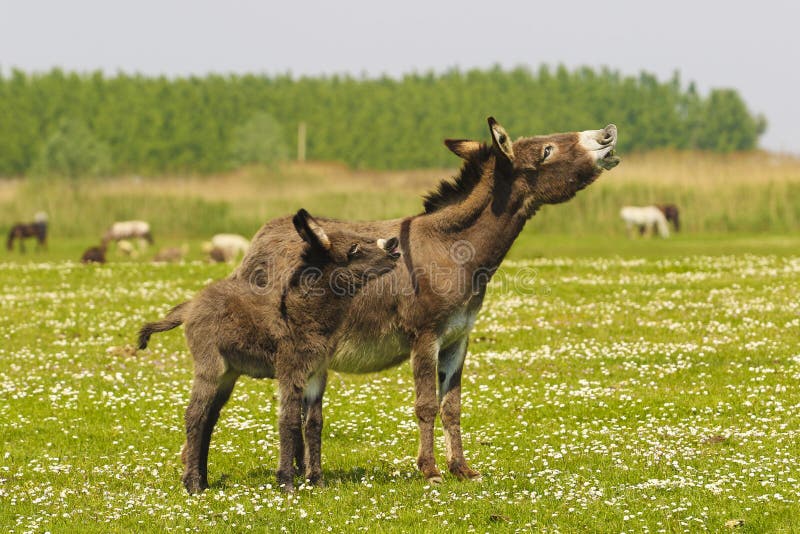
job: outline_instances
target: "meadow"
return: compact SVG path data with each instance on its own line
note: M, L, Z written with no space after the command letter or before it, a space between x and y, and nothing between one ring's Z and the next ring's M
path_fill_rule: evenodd
M303 487L289 497L274 488L278 454L275 383L242 378L219 422L210 453L210 491L190 498L180 485L183 412L188 401L192 365L180 329L153 337L149 350L133 351L136 330L214 279L225 276L232 267L202 262L197 243L217 230L253 234L261 220L302 206L323 215L365 218L402 215L419 211L419 195L449 171L353 172L330 165L291 167L266 180L267 171L246 170L234 175L159 179L124 177L76 190L54 185L36 193L30 185L11 182L0 187L3 224L39 208L50 212L54 237L47 252L3 253L0 274L0 529L10 532L251 531L324 531L428 532L436 530L522 532L794 532L800 517L800 300L800 240L796 200L800 165L795 160L763 155L699 158L667 153L628 160L569 204L545 208L531 221L493 281L474 331L464 374L462 427L467 458L484 476L481 482L460 482L446 475L443 485L428 486L415 469L417 438L409 364L374 375L331 374L324 405L323 462L326 488ZM165 265L126 261L112 252L110 264L87 267L74 262L112 219L140 214L154 223L157 245L191 243L190 262ZM644 201L675 201L684 208L685 231L668 240L627 239L612 207ZM443 468L443 436L437 427L437 459Z

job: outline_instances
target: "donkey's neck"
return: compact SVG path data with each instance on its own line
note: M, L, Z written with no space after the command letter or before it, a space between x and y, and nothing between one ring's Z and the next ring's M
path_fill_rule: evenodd
M498 267L523 228L527 220L535 210L526 198L526 193L523 187L516 184L495 181L493 175L484 177L462 201L423 217L432 234L444 242L452 243L451 256L455 263L462 265L469 270L487 269L492 270Z

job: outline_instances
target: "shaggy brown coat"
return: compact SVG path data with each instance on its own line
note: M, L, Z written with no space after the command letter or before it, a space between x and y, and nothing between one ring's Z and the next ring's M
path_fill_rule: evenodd
M280 397L278 484L288 491L293 490L294 465L314 483L321 482L321 411L308 417L319 422L320 428L311 428L304 452L302 432L303 395L308 404L320 404L329 357L332 353L331 335L337 330L350 302L364 284L393 270L399 257L397 238L375 241L347 231L326 232L302 209L291 221L302 245L297 250L297 260L282 290L269 287L269 278L227 279L215 282L204 289L191 301L175 307L163 321L147 324L141 329L139 347L144 349L152 333L171 329L184 322L187 341L195 362L191 400L186 413L186 442L182 454L184 466L183 484L191 494L208 488L207 461L211 435L223 406L227 401L239 376L246 375L257 378L277 378Z
M507 133L493 118L489 118L490 145L468 140L445 140L447 147L465 162L454 182L445 182L425 200L425 212L414 217L374 222L319 221L330 231L349 231L364 235L399 235L404 261L387 276L369 281L345 311L340 325L333 333L330 341L334 354L327 367L336 371L360 373L379 371L411 359L416 394L415 409L420 435L417 465L429 482L442 482L434 457L434 420L439 414L444 427L448 470L458 478L479 479L479 473L468 466L463 453L460 419L461 377L469 336L484 297L486 285L527 221L542 205L565 202L594 181L604 169L611 169L620 162L613 152L618 137L614 124L598 130L522 138L512 142ZM267 222L255 236L248 253L230 278L241 281L253 280L265 273L284 273L279 279L271 277L269 282L279 288L290 287L290 273L301 265L302 242L291 237L291 217ZM309 405L306 438L321 429L321 394L315 390L313 396L306 395ZM327 369L320 368L316 374L323 377Z

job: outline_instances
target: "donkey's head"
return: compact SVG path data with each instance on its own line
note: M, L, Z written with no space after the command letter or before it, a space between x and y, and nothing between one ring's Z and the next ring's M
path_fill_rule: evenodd
M580 190L592 183L602 171L615 167L621 160L613 153L617 142L617 127L611 123L603 129L521 138L512 142L508 132L491 116L488 120L492 144L491 148L476 141L460 140L446 140L446 145L456 154L469 162L478 163L475 159L484 159L483 164L493 160L495 179L519 184L526 190L526 203L535 206L558 203L569 200Z
M359 287L370 279L387 273L393 269L401 255L398 238L394 237L387 239L372 239L352 232L336 230L326 232L318 222L305 210L301 209L296 214L293 219L295 229L308 246L305 255L306 264L332 277L329 281L333 284L350 289Z

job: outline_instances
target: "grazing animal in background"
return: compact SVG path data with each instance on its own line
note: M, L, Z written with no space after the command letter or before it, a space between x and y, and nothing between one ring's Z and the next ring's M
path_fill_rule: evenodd
M333 347L332 337L353 297L364 284L391 271L400 257L397 238L373 240L348 231L336 230L328 232L304 210L299 210L292 220L299 242L297 262L288 286L279 291L240 280L225 279L208 285L193 300L177 305L163 321L145 324L139 332L139 349L145 348L152 333L168 330L184 322L187 342L194 358L194 380L190 403L186 413L186 441L181 455L185 470L181 481L191 494L207 489L207 461L210 439L221 409L228 399L239 375L277 379L280 398L279 434L280 438L280 456L277 474L278 484L287 491L293 490L294 460L301 468L305 462L302 433L303 391L322 391L326 375L317 372L327 366ZM308 439L308 477L315 483L321 479L321 442Z
M424 201L424 213L399 219L370 222L319 220L328 232L347 231L363 235L399 235L403 259L396 269L379 280L369 281L343 312L342 323L333 335L334 354L325 367L315 370L303 394L308 410L304 435L308 441L319 442L321 429L321 403L327 370L355 373L375 372L395 366L410 358L416 393L414 409L419 429L417 467L431 484L443 481L434 457L434 422L439 414L444 430L448 470L458 479L478 479L481 475L469 466L463 452L461 433L461 379L470 334L483 301L488 282L528 220L544 205L566 202L597 179L602 171L614 168L620 161L614 152L617 141L617 126L609 125L603 129L512 139L494 118L488 118L490 144L469 140L446 140L445 145L465 163L454 181L445 180ZM248 252L230 278L244 283L264 279L279 291L292 287L293 274L302 264L300 257L304 244L292 235L292 220L290 216L266 222L253 239Z
M126 239L122 239L117 242L117 251L121 254L132 259L138 258L139 252L130 241Z
M153 259L153 262L158 263L173 263L182 261L184 257L188 252L188 245L184 245L181 247L168 247L160 249Z
M245 255L250 245L250 241L241 235L224 233L214 235L210 242L210 248L206 245L208 251L215 249L221 250L226 261L233 261L241 255Z
M99 263L101 264L106 263L106 255L107 245L104 241L98 246L93 246L89 248L82 254L81 259L81 263L87 264L92 263Z
M112 242L118 242L124 239L126 240L135 239L141 242L142 240L149 244L153 244L153 239L149 223L142 221L137 221L126 221L116 222L111 225L105 233L102 240L107 243Z
M37 239L37 248L46 248L47 244L48 218L45 212L37 212L34 217L34 222L30 223L17 223L13 225L9 232L7 242L7 250L13 251L13 243L15 239L19 241L19 248L21 253L25 253L24 240L32 237Z
M220 263L227 262L228 260L225 255L225 251L223 249L216 247L212 247L209 242L207 247L204 246L204 251L206 251L209 257L209 260L214 263Z
M675 232L680 232L679 209L675 204L656 204L656 207L663 213L665 217L668 222L672 223Z
M655 206L625 206L620 211L620 216L625 222L629 237L634 237L636 230L642 235L651 235L655 229L663 239L669 237L669 230L667 220L661 210Z

